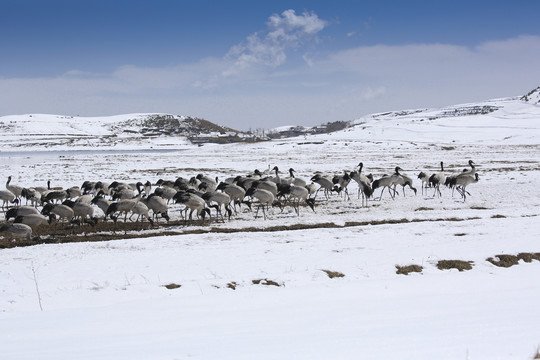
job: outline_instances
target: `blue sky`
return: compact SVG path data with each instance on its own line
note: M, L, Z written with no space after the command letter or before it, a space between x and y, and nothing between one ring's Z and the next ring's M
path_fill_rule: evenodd
M540 85L540 68L537 64L540 57L540 2L536 1L302 1L112 1L92 0L50 1L0 0L0 115L34 113L94 116L141 112L161 112L202 117L214 122L240 129L273 127L292 124L311 125L340 120L351 120L373 112L441 106L523 94Z

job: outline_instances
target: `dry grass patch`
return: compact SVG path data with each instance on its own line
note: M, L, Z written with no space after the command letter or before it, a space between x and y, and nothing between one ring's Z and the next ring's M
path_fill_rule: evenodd
M181 286L181 285L173 283L169 283L171 284L164 285L162 286L170 290L180 288Z
M519 264L519 260L517 256L513 255L512 255L500 254L502 255L498 255L494 256L499 260L495 260L495 259L491 257L487 259L486 260L494 265L499 267L503 267L507 268Z
M473 261L453 260L440 260L437 264L437 268L440 270L456 269L460 271L461 272L465 270L471 270L472 268Z
M416 272L421 273L423 269L423 267L419 265L411 264L413 265L403 266L396 265L396 270L397 268L396 274L400 274L407 275L412 272Z
M420 207L414 210L415 211L430 211L434 210L434 208L424 207Z
M492 215L491 218L506 218L506 216L499 214L495 214L497 215Z
M466 233L458 233L454 234L454 236L459 236L457 237L465 236L468 234Z
M495 259L491 257L485 260L496 266L501 267L505 267L507 268L519 264L519 260L523 260L525 262L530 263L534 260L540 261L540 253L533 253L523 252L516 255L510 255L506 254L496 255Z
M339 278L344 277L346 276L342 273L335 271L326 270L322 269L324 270L320 270L324 272L328 275L329 278Z
M237 285L238 285L237 283L233 281L234 282L227 283L226 287L233 290L236 290Z
M283 285L276 282L272 280L264 279L258 279L256 280L252 280L252 283L256 285L276 286L278 287L283 286Z
M532 260L535 260L540 261L540 253L520 253L517 255L518 259L522 260L528 263L532 262Z

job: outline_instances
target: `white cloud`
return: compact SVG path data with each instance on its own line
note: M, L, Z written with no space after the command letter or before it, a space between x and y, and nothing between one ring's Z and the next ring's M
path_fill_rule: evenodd
M253 65L262 65L274 68L283 64L287 59L286 51L292 48L296 48L309 39L313 39L326 25L326 21L319 19L316 14L304 12L302 15L296 15L295 10L286 10L281 15L275 14L270 17L267 24L268 30L266 34L255 33L249 36L244 43L239 44L233 47L227 55L227 58L233 61L233 65L223 72L223 76L229 76L237 74L241 71Z

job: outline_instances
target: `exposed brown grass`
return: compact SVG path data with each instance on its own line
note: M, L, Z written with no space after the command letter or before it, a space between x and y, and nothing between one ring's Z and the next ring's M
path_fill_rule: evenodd
M171 290L174 289L180 288L181 286L181 285L173 283L169 283L171 284L163 285L163 287L164 287Z
M499 214L495 214L497 215L492 215L491 218L506 218L506 216Z
M540 261L540 253L521 252L517 255L501 254L495 256L495 259L491 257L485 260L496 266L501 267L505 267L507 268L519 264L519 260L523 260L525 262L530 263L534 260Z
M345 277L345 275L343 273L335 271L327 270L322 269L324 270L320 270L324 272L328 275L328 277L332 279L333 278L338 278Z
M491 257L486 259L486 260L494 265L499 267L503 267L507 268L519 264L519 260L517 256L513 255L501 254L502 255L498 255L494 256L499 260L495 260L495 259Z
M236 290L236 288L238 284L235 282L231 282L226 285L227 287L228 288L234 290Z
M540 253L526 253L522 252L517 255L518 259L522 260L528 263L532 262L532 260L535 260L540 261Z
M437 268L440 270L456 269L460 271L461 272L467 270L471 270L473 262L472 261L454 260L440 260L437 264Z
M32 241L20 240L11 240L0 236L0 249L49 243L90 242L100 241L121 240L136 238L213 233L263 232L269 232L326 228L341 228L348 227L427 222L457 222L480 219L478 217L458 218L452 217L450 218L422 219L392 219L365 221L350 221L343 224L338 224L331 222L312 224L299 224L268 226L263 228L259 227L229 228L212 226L212 220L201 220L193 221L190 225L201 226L205 228L191 228L182 220L166 222L162 219L153 226L146 222L124 222L120 220L115 224L110 221L105 222L101 221L95 226L84 224L83 226L58 224L55 230L54 224L40 227L33 233L34 237ZM179 230L164 230L176 227Z
M423 269L423 267L419 265L411 264L413 265L402 266L396 265L396 270L397 268L396 274L400 274L407 275L412 272L416 272L421 273Z
M279 287L284 285L282 284L280 284L272 280L266 279L258 279L256 280L252 280L252 283L256 285L276 286Z

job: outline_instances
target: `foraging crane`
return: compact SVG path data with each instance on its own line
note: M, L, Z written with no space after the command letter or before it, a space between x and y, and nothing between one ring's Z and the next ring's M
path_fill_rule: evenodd
M19 206L21 207L14 208L10 208L5 214L5 220L8 221L12 218L16 218L18 216L32 214L37 214L41 213L34 207L30 206Z
M49 223L56 219L57 215L63 224L64 221L69 222L73 219L74 215L74 211L69 206L61 204L46 204L43 208L41 214L49 216ZM56 229L57 223L55 220L55 231Z
M273 206L275 202L275 197L270 191L253 187L252 187L246 192L246 196L249 196L258 200L259 204L256 211L255 218L257 218L258 212L261 207L263 211L263 216L266 221L266 214L265 207ZM277 204L281 207L281 204L278 202Z
M413 189L415 196L417 192L417 189L412 186L413 180L409 177L398 172L403 170L397 166L395 172L396 173L392 175L394 183L394 193L397 193L396 189L397 185L401 185L403 190L403 196L405 196L405 186L409 186L409 187L412 191Z
M25 215L21 215L16 217L14 221L14 223L19 223L27 225L34 229L38 226L48 224L49 218L41 214L29 214Z
M32 231L31 227L25 224L19 223L14 223L12 224L5 224L0 227L0 233L6 233L10 237L17 239L21 238L25 239L29 242L31 239Z
M145 203L142 202L144 201L138 201L132 209L132 215L135 214L137 215L137 219L134 221L137 223L141 217L146 218L152 226L154 224L153 220L149 215L149 209ZM130 215L130 219L131 221L131 217Z
M207 185L206 189L209 191L215 191L215 190L217 186L217 176L215 180L211 178L202 174L198 174L196 177L196 179L200 181L201 183L205 183Z
M127 222L127 216L130 211L135 207L136 203L140 201L142 194L140 193L136 197L129 199L122 199L117 202L114 202L110 204L105 213L105 220L108 215L116 223L117 219L122 213L125 214L124 223ZM117 217L112 215L117 212L120 214Z
M324 191L324 193L327 200L329 198L329 194L333 191L333 185L334 187L333 181L329 179L320 175L321 174L315 174L311 179L312 182L316 183L320 186L318 190L316 191L315 196L315 198L317 194L322 188Z
M86 222L93 226L97 225L98 219L94 215L94 207L90 204L80 202L76 202L71 200L65 200L62 204L70 207L73 211L73 220L80 219L80 223Z
M257 188L258 189L262 189L266 190L270 192L276 197L278 190L278 183L272 182L274 181L262 180L257 180L251 183L251 187Z
M216 219L220 216L223 221L223 215L221 210L221 206L223 206L228 215L229 221L232 213L232 211L229 206L231 199L229 195L225 193L214 191L210 191L202 194L202 198L206 203L210 207L214 207L216 210Z
M185 208L186 212L185 221L187 221L186 216L187 218L187 210L190 210L189 216L189 220L192 220L192 215L195 210L197 216L202 218L204 221L206 214L210 217L210 210L205 207L206 203L204 199L197 195L189 192L184 191L180 191L174 196L173 200L177 203L185 205L187 207Z
M292 199L292 206L299 217L299 209L300 201L305 201L308 206L314 211L314 206L315 200L310 198L309 197L309 193L308 189L304 186L299 186L292 184L281 184L280 190L277 197L289 195L289 199Z
M104 198L104 193L101 189L94 197L91 201L91 204L97 205L98 208L102 210L103 214L106 214L108 208L112 202L109 200Z
M153 212L153 216L158 220L158 215L161 215L162 218L166 219L167 223L170 219L168 212L168 207L167 203L164 198L154 193L145 198L142 198L142 202ZM176 190L175 193L176 195Z
M234 209L235 213L237 213L236 206L241 204L245 196L246 191L241 187L235 184L228 184L224 182L222 182L217 186L216 190L220 190L229 195L231 201L234 205L233 209Z

